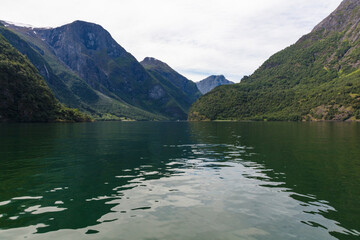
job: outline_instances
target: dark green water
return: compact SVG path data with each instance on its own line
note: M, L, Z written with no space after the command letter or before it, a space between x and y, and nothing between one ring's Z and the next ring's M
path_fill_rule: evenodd
M77 124L0 124L0 239L167 239L225 239L271 239L360 239L360 124L352 123L206 123L101 122Z

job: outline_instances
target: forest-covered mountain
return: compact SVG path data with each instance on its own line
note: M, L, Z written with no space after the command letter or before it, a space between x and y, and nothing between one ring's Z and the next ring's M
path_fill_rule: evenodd
M49 29L20 27L9 23L3 22L6 27L2 27L0 32L11 44L28 57L45 79L57 98L66 105L78 108L100 119L124 119L147 120L186 119L188 108L196 99L191 99L178 87L173 84L167 79L158 79L150 73L129 53L118 44L105 29L96 24L80 21L56 28Z
M27 122L43 122L66 121L90 121L90 118L76 110L67 108L61 105L55 97L35 67L30 62L30 61L14 48L10 44L4 37L0 35L0 122L6 121Z
M222 85L227 85L234 84L234 82L228 80L222 75L212 75L208 77L196 83L196 84L198 88L202 94L205 94L209 92L215 88Z
M242 80L239 84L222 86L203 96L190 108L189 120L293 120L297 121L304 120L360 120L360 114L360 9L360 0L345 0L333 13L314 28L312 32L304 36L293 45L277 53L271 57L249 77Z

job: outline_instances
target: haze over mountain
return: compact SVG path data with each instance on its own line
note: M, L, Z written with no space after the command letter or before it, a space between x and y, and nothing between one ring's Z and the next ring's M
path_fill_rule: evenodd
M202 94L205 94L209 92L218 86L234 84L234 82L228 80L222 75L213 75L196 83L196 84L198 88Z
M189 120L242 120L246 119L263 120L360 120L360 114L360 34L360 0L344 0L333 13L314 28L312 32L304 36L295 44L277 53L270 58L248 78L243 80L238 84L218 87L210 93L202 97L190 108Z
M100 118L126 118L142 120L186 119L189 106L197 99L196 92L189 92L190 95L186 95L175 85L167 79L158 79L147 71L135 58L118 44L105 29L96 24L80 21L52 29L21 27L4 22L9 30L3 28L2 33L19 51L28 56L44 77L58 99L68 105L88 112ZM14 32L21 38L14 36ZM195 95L190 97L191 93Z

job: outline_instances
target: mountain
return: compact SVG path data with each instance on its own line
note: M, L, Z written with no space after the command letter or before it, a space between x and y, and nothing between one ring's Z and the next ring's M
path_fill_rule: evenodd
M203 95L209 92L218 86L234 84L234 82L228 80L222 75L213 75L196 83L197 87Z
M17 35L13 32L4 27L0 27L0 34L8 40L10 44L23 54L27 56L27 57L31 62L37 69L41 75L46 81L48 85L57 98L62 102L69 106L75 106L79 103L77 97L73 94L66 84L61 78L57 76L49 65L39 52L33 49L27 42L23 40Z
M145 111L125 103L122 101L113 97L110 97L95 90L59 59L53 52L52 48L46 44L43 40L39 38L33 28L20 27L3 22L6 27L0 27L0 32L15 48L28 57L31 62L35 66L46 81L58 100L70 107L77 108L90 114L96 119L111 120L116 120L129 118L139 120L159 120L164 119L157 115Z
M68 89L67 93L69 97L64 97L64 90L56 95L60 101L91 113L99 118L110 117L130 118L140 120L186 119L188 106L184 105L181 99L177 98L177 91L172 84L157 79L147 72L141 64L129 53L116 42L107 31L97 24L80 21L75 22L56 28L49 29L20 27L5 22L6 27L15 33L43 58L47 64L46 69L50 68L55 75L64 82ZM51 88L57 93L56 89L50 84L50 80L46 78ZM40 68L45 65L33 63ZM43 71L38 70L46 75L48 71Z
M312 32L304 36L293 45L273 55L249 77L243 80L238 84L218 87L210 93L202 97L190 108L189 120L276 120L309 121L332 120L348 120L354 121L360 119L360 24L360 0L344 0L333 13L314 28Z
M89 121L90 118L76 110L65 108L59 103L40 75L37 70L30 62L30 61L19 52L0 34L0 121L31 122L68 121Z
M163 62L154 58L147 57L141 62L140 62L143 67L157 79L163 79L170 82L186 95L186 100L189 104L188 109L193 102L194 102L202 95L199 91L195 83L180 74L170 67L170 66Z

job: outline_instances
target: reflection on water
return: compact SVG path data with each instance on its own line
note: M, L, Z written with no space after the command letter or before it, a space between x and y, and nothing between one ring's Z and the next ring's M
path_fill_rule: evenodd
M101 239L357 239L360 235L360 173L360 125L339 123L132 123L111 122L107 123L65 124L0 124L0 239L86 239L90 238Z

